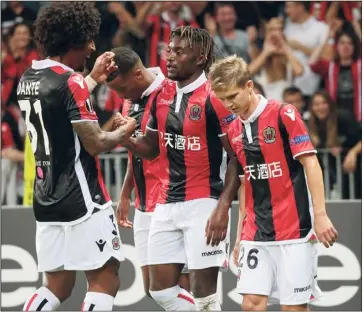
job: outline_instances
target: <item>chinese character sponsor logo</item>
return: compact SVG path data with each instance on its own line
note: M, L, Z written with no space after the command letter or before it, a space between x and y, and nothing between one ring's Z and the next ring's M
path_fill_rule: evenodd
M193 105L190 110L190 114L189 118L192 120L196 121L201 119L201 113L202 109L201 106L197 105Z
M221 119L220 121L223 126L230 124L232 121L236 119L236 115L234 114L232 114L226 117Z
M297 136L290 140L290 145L300 144L305 142L310 141L310 139L309 135L300 135L302 136Z
M173 149L180 150L200 151L201 149L200 137L192 136L185 136L177 134L166 133L160 132L161 142L162 140L162 146L168 147Z
M263 135L265 143L266 143L270 144L275 142L276 138L276 131L273 127L267 126L263 131Z
M244 170L247 180L252 180L250 179L256 180L275 178L282 176L282 170L280 162L274 162L272 163L267 164L249 165L244 167Z

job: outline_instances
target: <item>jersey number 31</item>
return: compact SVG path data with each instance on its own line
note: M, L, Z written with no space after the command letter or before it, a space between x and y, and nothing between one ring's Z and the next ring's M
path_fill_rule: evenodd
M31 102L28 100L19 100L19 105L21 110L25 112L25 122L27 130L30 134L31 146L34 154L36 152L37 148L38 134L36 129L32 123L30 122L31 106ZM33 105L35 113L38 115L42 130L44 142L45 154L50 156L50 152L48 135L45 129L42 114L42 109L40 100L36 100Z

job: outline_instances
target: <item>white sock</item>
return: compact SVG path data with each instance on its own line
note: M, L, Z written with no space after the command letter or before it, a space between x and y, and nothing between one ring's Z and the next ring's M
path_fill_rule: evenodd
M40 288L34 293L32 295L25 303L23 309L23 311L53 311L57 309L60 305L61 304L59 300L48 288L44 286Z
M81 311L112 311L114 301L114 297L104 293L92 292L87 292L84 300L81 307Z
M176 286L166 289L158 291L150 291L152 298L163 308L167 311L198 311L198 310L195 304L193 296L188 292L179 286L177 284Z
M215 294L202 298L195 298L195 301L199 311L221 311L221 307L219 302L217 298L217 294L215 292Z

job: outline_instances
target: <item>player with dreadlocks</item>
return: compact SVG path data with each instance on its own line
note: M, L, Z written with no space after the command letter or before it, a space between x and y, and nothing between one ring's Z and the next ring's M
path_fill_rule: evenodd
M171 34L167 54L168 81L156 97L155 104L152 109L147 129L143 136L133 137L124 145L136 156L149 159L159 156L161 186L150 228L148 247L148 260L150 276L150 294L160 306L169 311L221 310L216 293L217 280L219 269L223 264L227 265L227 247L224 241L214 246L207 246L204 227L219 198L223 184L220 174L223 151L222 144L230 152L225 134L228 124L237 117L228 111L212 92L206 74L214 59L214 44L207 31L186 26L175 29ZM184 264L188 265L193 296L177 285ZM116 128L129 120L120 116L113 124Z

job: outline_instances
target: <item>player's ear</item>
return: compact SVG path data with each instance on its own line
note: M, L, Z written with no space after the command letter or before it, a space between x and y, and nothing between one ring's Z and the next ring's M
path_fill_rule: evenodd
M254 88L254 84L252 80L248 80L245 85L249 93L252 93Z
M140 68L136 68L134 72L134 75L137 80L141 80L143 76L142 71Z
M201 53L197 59L197 65L199 66L203 66L205 64L206 60L206 59L205 55L202 54Z

